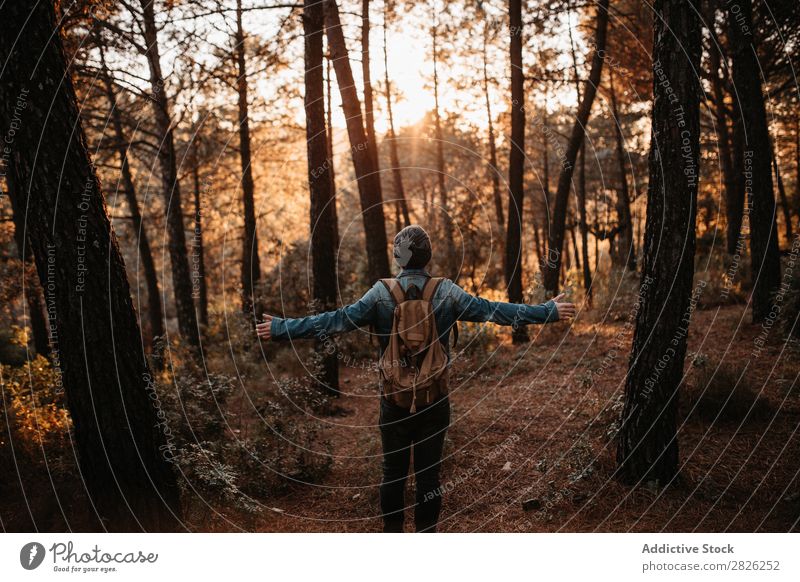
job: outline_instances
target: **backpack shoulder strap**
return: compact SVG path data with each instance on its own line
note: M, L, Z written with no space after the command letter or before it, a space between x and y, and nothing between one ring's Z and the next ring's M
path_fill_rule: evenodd
M405 301L405 293L399 281L394 278L385 278L380 280L381 282L387 289L397 306Z
M444 279L441 277L431 277L426 283L423 289L422 294L422 300L431 302L439 286Z
M437 277L436 278L432 278L427 281L422 294L422 299L431 302L439 286L445 278ZM454 340L453 341L453 348L457 345L459 334L458 322L455 321L452 328Z

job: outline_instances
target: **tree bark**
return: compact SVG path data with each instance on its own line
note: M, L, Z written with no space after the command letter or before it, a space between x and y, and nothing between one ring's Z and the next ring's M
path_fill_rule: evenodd
M596 30L594 42L594 52L589 76L586 82L576 119L567 146L559 178L555 199L555 204L548 242L548 258L544 272L544 285L547 296L557 294L559 286L559 277L564 239L568 197L571 189L575 163L579 151L584 141L586 126L588 122L597 87L601 78L603 59L601 55L605 52L609 0L600 0L597 7Z
M530 212L530 217L531 227L533 231L534 239L534 251L538 261L543 252L542 243L540 235L540 227L538 217L535 211L535 203ZM531 204L533 204L532 200Z
M509 160L509 199L506 237L505 274L509 303L523 303L522 262L522 220L524 203L525 121L524 78L522 55L522 39L523 29L521 0L509 0L509 7L511 86L511 136ZM525 326L513 326L512 339L515 344L527 342L528 336Z
M192 144L192 162L194 209L194 218L192 258L196 265L193 284L193 297L196 301L198 318L204 329L208 328L209 321L208 302L208 290L205 265L204 236L202 214L203 210L202 197L202 189L200 177L200 157L198 151L199 129L194 132Z
M336 252L338 248L335 207L336 203L331 186L328 161L327 133L325 121L323 60L324 8L318 0L304 0L303 19L305 46L305 87L304 106L306 118L306 127L310 200L310 238L313 279L313 296L322 312L335 309L337 289L336 268ZM321 341L317 348L323 366L317 380L321 387L331 393L338 394L338 361L335 342L330 337Z
M726 204L727 238L728 251L730 255L743 254L745 247L745 236L742 232L744 217L745 197L744 154L745 148L743 123L739 107L734 100L733 108L732 133L731 139L732 145L732 165L733 180L732 199ZM751 208L748 203L748 213Z
M484 24L482 57L483 61L483 79L485 102L487 117L489 152L489 170L492 187L493 201L494 201L498 231L501 236L505 228L505 220L500 186L499 171L497 165L497 155L496 142L494 134L493 119L490 98L490 86L488 72L488 55L487 46L488 42L489 20L488 16L485 16Z
M613 66L609 71L610 96L616 140L616 151L619 173L619 187L616 208L619 223L622 227L619 234L618 245L619 252L614 254L619 260L619 264L626 267L632 271L636 271L636 257L633 234L633 224L630 206L630 198L627 180L626 157L623 133L621 127L621 119L619 114L614 76Z
M364 87L364 107L365 127L371 154L373 158L373 164L376 172L380 172L377 138L375 131L373 93L371 80L370 59L370 0L362 0L361 58L362 70L362 75Z
M336 0L324 0L325 14L325 27L328 39L330 56L336 73L339 88L351 146L351 152L359 190L365 234L368 265L368 276L371 282L389 276L390 268L387 253L387 241L384 217L381 184L370 153L359 99L356 90L341 24Z
M440 214L443 219L441 225L445 240L445 252L441 255L444 259L443 269L454 282L458 280L459 270L456 264L456 254L453 236L453 224L454 220L449 203L449 197L446 186L446 180L444 154L443 150L444 140L441 121L439 97L438 54L438 26L437 17L434 13L433 23L431 27L432 39L433 74L434 98L434 111L436 146L437 176L440 201Z
M573 253L575 265L577 269L581 269L581 259L579 254L580 252L579 247L575 233L575 222L569 227L569 230L572 242Z
M795 190L793 200L794 212L798 219L798 228L800 228L800 116L796 116L795 119Z
M711 83L714 100L714 112L718 138L717 142L719 153L720 170L723 178L726 215L726 240L727 254L735 255L741 229L743 200L737 187L736 178L733 166L731 140L725 108L725 94L722 81L719 74L722 68L719 49L712 43L709 53L709 71L711 75ZM707 18L709 26L713 26L714 11Z
M784 218L785 237L789 246L791 246L792 236L792 230L791 213L788 198L787 198L775 151L774 144L772 147L772 165L778 190L781 207Z
M326 132L327 142L328 172L330 176L331 188L331 195L335 201L337 191L335 177L335 168L333 148L332 104L331 75L331 61L329 57L326 57L326 75L325 79L326 87ZM333 203L332 208L334 215L333 224L336 232L335 239L339 241L337 206Z
M655 0L653 63L654 71L652 121L644 255L639 304L625 392L625 401L617 449L618 476L627 484L651 483L662 487L671 483L678 472L678 445L676 431L677 393L682 380L688 327L692 311L692 286L694 266L697 188L700 141L699 102L701 90L698 79L701 50L700 40L701 28L697 12L699 0Z
M768 317L773 308L775 295L780 284L781 272L777 238L776 212L771 169L771 147L761 83L761 76L753 34L752 9L750 0L743 0L728 6L728 24L733 65L733 78L743 124L745 189L750 209L750 223L753 289L752 295L753 321L760 322Z
M249 124L248 81L245 40L242 19L242 7L241 0L237 0L236 9L236 27L234 52L237 65L237 86L240 157L242 173L242 189L244 216L244 229L241 279L242 291L242 308L245 313L253 312L253 288L260 280L261 276L254 196L254 182L252 174L251 144Z
M154 120L163 139L158 152L165 199L167 229L169 238L168 242L178 323L180 334L191 348L197 348L201 345L195 307L192 296L191 273L187 254L180 186L177 175L177 163L174 142L173 125L161 66L153 0L140 0L143 19L143 32L150 75Z
M123 260L106 212L104 198L87 149L74 91L56 23L54 2L22 3L4 3L0 9L0 62L4 63L3 82L0 86L0 122L5 136L16 119L9 161L10 192L28 207L29 235L41 281L45 282L48 306L58 328L53 340L73 425L81 476L103 522L96 529L135 531L177 530L181 525L178 487L167 456L169 449L154 402L155 390L145 356L140 348L140 333ZM25 51L15 44L20 33L25 40Z
M591 306L593 293L592 284L592 277L589 259L588 226L587 221L586 198L585 146L580 149L579 158L580 169L579 180L579 186L577 192L578 220L578 224L581 240L581 261L584 287L588 304Z
M152 346L154 339L164 336L163 310L156 269L148 237L139 206L134 182L128 159L128 142L124 131L121 113L118 104L111 76L106 64L104 50L101 42L98 42L101 60L101 72L115 135L120 163L120 169L125 198L129 208L132 226L137 238L137 245L148 291L148 311L150 326L150 335L148 343Z
M592 305L592 277L588 257L588 228L586 216L586 188L585 165L585 143L582 143L579 152L579 180L577 192L577 199L579 226L581 237L583 282L588 304ZM577 102L581 101L581 93L577 62L577 57L575 49L571 23L568 28L572 57L573 71L575 79ZM569 5L570 15L572 11L571 1ZM580 263L576 255L576 265Z
M390 160L392 167L392 174L396 200L395 209L398 215L398 206L403 218L403 226L407 226L411 224L409 206L406 196L402 176L395 130L392 106L391 86L388 68L387 18L387 4L385 1L384 6L383 41L383 46L385 82L385 95L389 125L389 144ZM396 226L398 231L400 230L399 219Z
M549 140L548 97L547 86L545 86L545 93L544 104L542 110L542 138L543 160L543 179L544 193L542 206L544 219L543 234L544 243L548 240L551 227L551 202L550 179L549 152ZM547 259L545 248L539 255L539 263L540 273L544 270Z

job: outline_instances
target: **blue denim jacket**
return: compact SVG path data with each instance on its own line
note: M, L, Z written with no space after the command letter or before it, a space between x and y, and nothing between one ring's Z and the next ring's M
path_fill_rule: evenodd
M370 325L378 337L382 352L387 347L391 330L395 304L386 286L379 281L356 302L333 311L300 318L272 318L271 337L275 340L313 338L322 339ZM457 321L478 322L489 322L509 326L554 322L559 319L555 304L552 300L538 305L516 304L490 301L469 294L451 280L445 279L440 284L432 300L438 333L448 355L450 331ZM424 269L405 269L397 276L405 290L412 284L421 289L430 276Z

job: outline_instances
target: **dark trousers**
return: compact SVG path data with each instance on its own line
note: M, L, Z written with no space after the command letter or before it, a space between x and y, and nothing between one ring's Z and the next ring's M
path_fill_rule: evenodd
M380 425L383 453L383 478L380 490L380 500L384 523L384 532L402 532L404 519L404 493L413 447L414 468L416 483L415 527L417 532L435 532L441 507L440 470L445 434L450 422L450 405L447 397L419 410L414 414L389 402L381 396Z

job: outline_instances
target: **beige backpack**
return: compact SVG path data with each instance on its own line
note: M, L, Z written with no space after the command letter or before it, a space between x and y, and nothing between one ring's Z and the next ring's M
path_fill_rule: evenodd
M429 278L421 292L413 285L406 293L397 279L381 279L382 283L386 286L395 302L392 330L388 346L381 356L379 364L383 394L391 403L414 412L418 407L429 405L448 393L448 375L447 356L439 338L431 300L443 278Z

